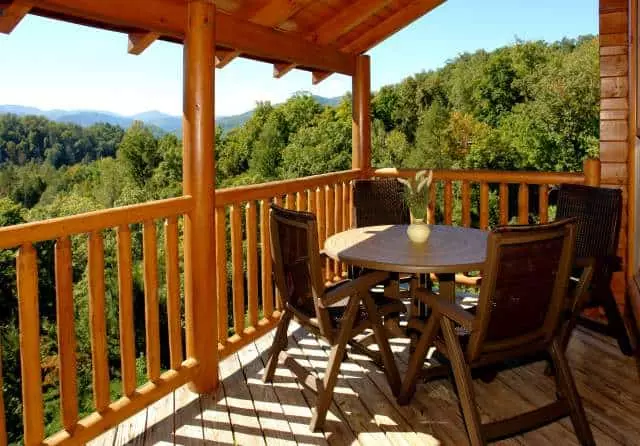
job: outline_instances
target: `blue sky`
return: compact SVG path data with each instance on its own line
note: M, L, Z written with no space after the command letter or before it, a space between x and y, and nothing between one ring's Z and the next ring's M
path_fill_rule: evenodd
M125 35L66 24L28 15L10 36L0 35L0 104L17 104L49 109L99 109L128 115L149 110L156 110L175 115L180 115L182 104L182 46L158 41L139 56L127 55L127 39ZM449 0L438 8L370 51L372 59L372 87L375 91L383 85L397 82L416 72L440 67L460 53L484 48L489 50L512 43L517 39L552 41L584 34L598 34L598 0ZM319 95L332 97L342 95L351 88L350 77L333 75L316 87L312 86L309 72L293 71L280 80L272 79L272 65L237 59L222 70L217 70L216 111L217 115L232 115L251 109L257 100L283 101L296 91L307 90Z

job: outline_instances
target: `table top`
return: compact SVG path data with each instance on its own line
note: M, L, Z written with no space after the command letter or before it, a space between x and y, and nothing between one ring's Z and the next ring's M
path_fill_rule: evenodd
M324 252L333 259L349 264L377 270L406 273L453 273L480 270L484 266L488 232L476 229L448 226L430 225L431 231L429 238L425 243L418 244L410 241L406 233L407 225L383 225L357 228L334 234L325 241Z

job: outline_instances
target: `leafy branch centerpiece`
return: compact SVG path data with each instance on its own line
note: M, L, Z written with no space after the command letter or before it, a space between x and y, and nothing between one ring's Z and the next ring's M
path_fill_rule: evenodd
M424 243L428 239L430 232L430 228L426 223L429 199L429 191L433 177L433 171L422 170L417 172L414 178L407 179L397 178L405 187L404 201L410 212L411 218L411 222L407 229L407 234L410 240L415 243Z

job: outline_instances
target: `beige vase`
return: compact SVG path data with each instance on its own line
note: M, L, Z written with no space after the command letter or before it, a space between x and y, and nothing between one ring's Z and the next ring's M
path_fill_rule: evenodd
M412 218L412 222L407 228L407 235L410 240L414 243L425 243L430 235L430 229L429 225L425 223L423 219L418 219Z

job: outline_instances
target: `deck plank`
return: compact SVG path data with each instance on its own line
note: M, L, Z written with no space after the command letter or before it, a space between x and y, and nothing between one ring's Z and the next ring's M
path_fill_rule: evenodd
M205 444L222 445L234 445L233 433L223 385L220 385L216 393L212 394L201 395L202 413L202 421L204 429L204 434Z
M349 351L349 360L343 363L324 432L312 433L307 430L316 396L297 382L293 374L282 363L277 368L273 384L262 384L261 379L274 333L271 332L220 363L221 385L216 394L197 396L184 387L89 443L93 446L121 444L183 445L208 444L228 446L245 445L297 444L318 446L333 445L464 445L468 442L456 395L448 379L418 384L416 395L408 406L399 406L388 388L384 374L369 358ZM640 386L633 359L624 357L610 338L578 328L569 346L568 358L598 445L637 444L640 437ZM542 374L546 363L539 362L501 372L492 383L473 381L483 421L498 419L550 402L556 395L553 379ZM290 330L288 354L321 377L328 361L328 347L293 323ZM501 445L533 445L578 444L570 420L566 418L561 421L531 432L497 443ZM407 339L392 339L392 347L403 375L409 354Z
M281 406L284 415L289 424L292 433L297 444L303 446L324 446L328 445L324 432L311 432L308 428L311 417L311 410L302 392L302 388L297 382L294 375L285 367L281 366L276 369L274 376L272 388ZM273 332L269 332L268 334L257 340L254 344L260 355L262 366L265 367L267 362L270 348L274 337Z
M364 446L372 445L379 446L390 446L391 442L376 423L373 416L369 412L349 383L350 379L361 379L363 375L355 376L345 372L344 362L341 366L334 392L334 400L342 411L346 420L357 435L359 442ZM328 355L315 337L301 329L293 331L294 338L313 367L317 376L323 376L328 362Z
M114 441L113 446L120 446L125 445L130 446L136 446L143 445L146 430L147 412L148 409L144 409L123 422L119 426Z
M254 405L260 426L266 441L269 445L280 446L295 446L296 442L292 433L288 422L284 416L282 408L271 385L267 383L263 383L261 378L264 372L264 367L258 351L254 344L250 343L238 352L238 358L242 367L249 392Z
M167 446L175 444L173 436L175 428L174 423L174 415L176 409L174 403L175 397L173 391L163 398L150 406L147 411L147 430L144 444L148 446Z
M236 354L232 354L220 362L220 368L223 388L225 395L233 432L235 442L239 445L247 446L260 445L265 445L264 437L259 423L257 418L255 409L240 363Z
M204 440L204 431L201 416L201 408L199 395L190 391L187 386L182 386L174 391L174 402L176 410L174 420L175 426L174 441L175 445L187 446L196 445L202 445Z

